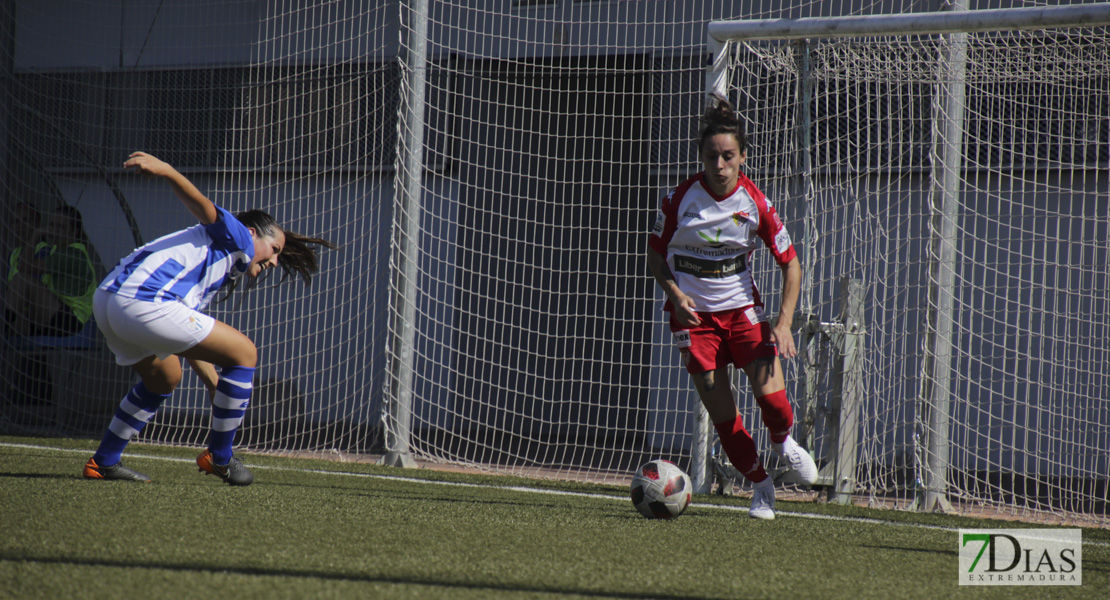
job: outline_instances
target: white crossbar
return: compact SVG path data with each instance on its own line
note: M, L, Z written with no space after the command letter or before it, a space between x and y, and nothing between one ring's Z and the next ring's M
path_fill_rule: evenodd
M908 14L749 20L745 21L713 21L708 26L708 34L717 41L768 40L808 38L927 34L1052 28L1057 27L1093 27L1110 25L1110 2L1090 4L1049 7L1032 7Z

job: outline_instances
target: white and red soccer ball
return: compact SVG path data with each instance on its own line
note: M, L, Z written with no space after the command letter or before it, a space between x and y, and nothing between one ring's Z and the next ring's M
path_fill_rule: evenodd
M692 485L688 476L676 465L669 461L658 459L647 462L638 469L631 481L630 494L635 508L646 517L656 519L673 519L681 515L689 506L692 496Z

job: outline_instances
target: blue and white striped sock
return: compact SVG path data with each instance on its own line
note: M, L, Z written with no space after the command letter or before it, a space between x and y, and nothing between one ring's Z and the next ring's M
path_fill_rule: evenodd
M123 451L132 438L138 434L155 415L162 404L170 394L157 394L149 391L141 381L121 400L121 401L96 453L93 457L99 466L110 466L119 462Z
M213 461L218 465L227 465L233 454L232 450L235 434L242 421L251 398L253 377L256 368L233 366L222 369L213 400L211 427L208 440L208 448L213 457Z

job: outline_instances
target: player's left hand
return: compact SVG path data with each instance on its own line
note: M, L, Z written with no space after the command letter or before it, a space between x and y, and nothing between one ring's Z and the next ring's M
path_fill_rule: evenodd
M798 353L792 333L789 325L776 325L772 328L771 337L778 349L781 358L787 359L795 357Z
M153 156L141 151L131 153L128 159L123 165L125 169L132 170L143 175L159 177L165 176L172 171L172 167L163 161Z

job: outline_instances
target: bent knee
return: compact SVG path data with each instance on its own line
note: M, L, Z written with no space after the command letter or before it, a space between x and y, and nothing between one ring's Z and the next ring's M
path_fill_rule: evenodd
M169 394L173 392L180 383L182 379L182 372L180 368L174 368L170 365L163 363L145 369L137 368L141 379L148 390L157 394Z
M244 342L236 344L233 348L228 349L226 357L220 367L240 366L251 368L256 368L258 363L258 351L256 346L248 340L244 340Z
M240 332L224 324L217 322L216 328L199 344L185 354L189 358L204 360L222 367L236 366L257 367L258 361L258 349L252 340Z
M252 368L256 368L258 363L258 351L256 346L252 343L250 346L250 351L240 364L242 366Z

